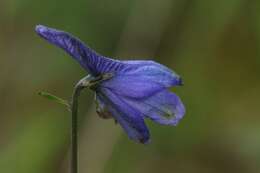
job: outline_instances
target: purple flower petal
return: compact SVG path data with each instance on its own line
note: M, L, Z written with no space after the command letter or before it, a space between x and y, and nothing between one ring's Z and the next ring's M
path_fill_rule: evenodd
M82 42L78 39L66 32L46 27L47 26L37 25L35 29L38 34L43 38L53 44L63 49L64 50L80 63L80 65L84 68L90 73L94 75L97 75L101 73L101 69L100 71L99 68L103 68L107 66L111 66L115 67L121 64L119 63L121 62L114 60L110 59L102 56L98 54L93 50L88 47Z
M172 93L167 90L163 90L147 98L139 100L128 98L123 98L124 101L128 104L135 109L139 111L144 115L154 121L160 124L169 125L177 125L180 119L184 116L185 112L185 108L181 101L179 97L173 93Z
M116 71L116 75L112 79L105 81L101 84L102 86L110 89L114 92L120 95L132 98L142 98L151 96L153 94L169 87L182 84L181 78L171 70L164 66L159 64L152 61L123 61L124 67L118 71Z
M153 61L149 60L135 60L131 61L122 61L125 66L119 73L121 75L126 75L124 76L133 75L138 76L143 78L147 80L153 81L159 83L165 87L170 87L183 84L181 77L178 75L173 71L165 66Z
M146 126L142 116L140 112L136 110L131 107L120 98L111 91L110 90L105 88L101 88L101 91L97 93L99 94L97 96L107 105L108 109L112 114L113 116L119 123L128 135L129 138L137 142L139 142L144 143L144 144L149 142L149 137L150 137L148 128Z
M165 87L160 84L153 81L147 80L143 77L142 76L128 75L127 76L121 75L116 75L116 76L109 80L105 81L100 85L103 87L108 88L112 91L119 95L128 97L133 98L143 98L148 97L153 94L165 88Z
M111 59L100 55L80 41L80 40L66 32L40 25L37 25L35 29L38 34L43 38L66 51L69 54L76 60L80 63L83 68L84 68L90 73L96 76L103 73L115 73L119 75L123 75L126 77L130 75L134 75L139 76L146 80L148 80L159 83L165 87L168 87L182 84L181 78L178 75L168 68L160 64L153 61L120 61Z

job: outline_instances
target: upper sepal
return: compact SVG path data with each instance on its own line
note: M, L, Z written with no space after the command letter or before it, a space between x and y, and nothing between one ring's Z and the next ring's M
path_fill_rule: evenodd
M61 48L69 54L77 61L78 61L80 65L90 73L96 76L102 73L106 67L116 63L117 61L104 57L100 55L90 48L77 38L66 32L41 25L37 25L35 29L38 35L40 36L49 42Z

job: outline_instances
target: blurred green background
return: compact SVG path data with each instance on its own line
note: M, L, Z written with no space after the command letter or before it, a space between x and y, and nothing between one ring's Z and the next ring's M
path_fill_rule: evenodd
M61 50L45 42L34 33L35 24L41 24L67 31L79 37L91 47L104 55L124 59L153 59L170 67L183 77L185 86L171 89L182 98L187 110L187 114L177 127L162 126L147 121L152 135L152 144L146 145L136 144L129 140L120 127L111 120L100 119L95 112L92 92L85 90L80 99L80 136L79 145L80 163L79 172L98 173L141 173L145 172L204 173L260 173L260 79L260 0L220 0L216 1L202 0L86 0L47 0L43 1L27 0L0 0L0 7L0 153L0 173L67 173L70 126L70 115L63 107L38 96L36 92L44 90L64 98L70 98L74 84L87 73L71 58Z

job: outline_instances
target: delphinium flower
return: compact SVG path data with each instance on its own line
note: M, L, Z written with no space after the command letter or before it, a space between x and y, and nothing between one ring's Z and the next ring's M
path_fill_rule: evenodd
M137 142L144 143L148 143L150 140L150 136L149 131L143 119L148 118L157 123L164 125L171 125L176 126L185 114L185 107L178 96L168 90L170 87L182 85L182 79L175 72L163 65L151 60L126 60L122 61L116 60L100 55L86 45L78 39L66 32L46 27L39 24L36 28L36 32L43 38L53 44L61 48L73 57L89 74L87 78L90 83L89 88L95 92L96 110L99 116L103 118L112 118L121 125L121 126L127 134L129 138Z

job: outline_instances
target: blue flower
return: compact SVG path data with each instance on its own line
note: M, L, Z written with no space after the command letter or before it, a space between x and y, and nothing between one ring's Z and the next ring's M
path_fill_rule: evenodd
M182 85L182 80L177 74L168 68L160 64L150 60L137 60L121 61L108 58L98 54L79 40L68 33L40 25L36 26L36 32L43 38L55 45L61 48L73 57L93 78L97 83L90 88L95 91L95 97L97 105L97 113L104 118L114 118L122 127L127 134L129 138L137 142L148 143L150 138L149 131L144 121L144 118L148 118L157 123L164 125L177 125L179 121L185 114L185 108L178 96L168 90L168 88L175 86Z

